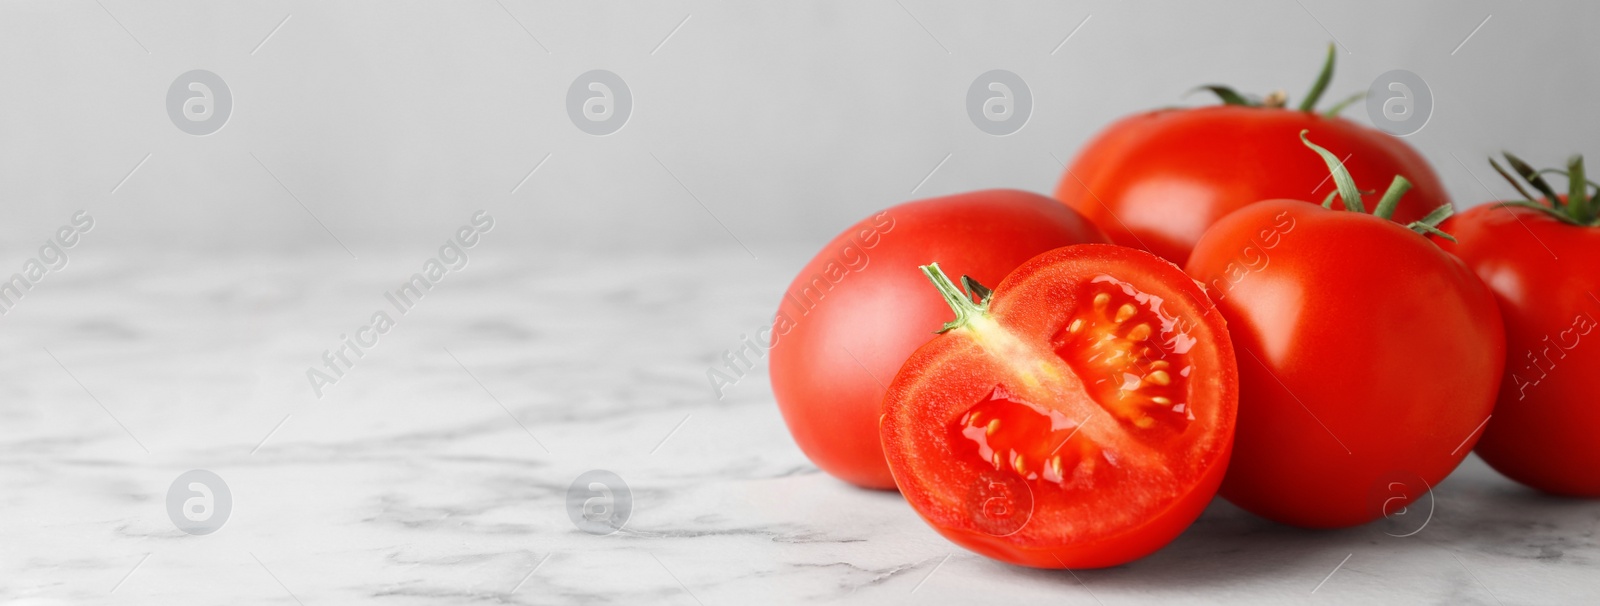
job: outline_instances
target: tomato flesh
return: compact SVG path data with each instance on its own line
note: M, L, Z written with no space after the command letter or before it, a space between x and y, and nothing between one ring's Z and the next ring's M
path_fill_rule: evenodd
M1144 556L1170 541L1191 523L1218 488L1231 446L1236 378L1231 346L1220 315L1210 313L1201 290L1174 266L1142 251L1107 245L1078 245L1044 253L1012 273L995 291L987 314L934 339L913 354L887 390L881 433L890 468L907 501L941 534L972 550L1015 564L1048 568L1112 566Z
M972 444L978 460L990 463L996 471L1011 471L1023 479L1064 485L1067 472L1076 473L1082 461L1098 452L1086 439L1075 441L1072 448L1065 448L1081 424L1058 411L1017 399L1001 386L997 386L987 398L970 409L952 429L955 434L950 440L959 450L963 439ZM1087 471L1092 473L1092 461Z

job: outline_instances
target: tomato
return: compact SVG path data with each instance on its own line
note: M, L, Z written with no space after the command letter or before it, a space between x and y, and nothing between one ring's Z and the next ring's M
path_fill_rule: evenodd
M1211 313L1200 288L1172 264L1143 251L1104 244L1085 244L1049 251L1023 264L992 291L970 284L982 304L958 291L936 264L924 268L957 316L907 360L885 394L881 436L890 469L909 504L939 533L968 549L1009 563L1048 568L1108 567L1143 557L1168 543L1194 521L1217 491L1230 454L1236 405L1236 370L1226 326L1218 314Z
M1508 355L1497 404L1477 445L1477 452L1492 467L1512 479L1539 490L1567 496L1600 497L1600 414L1592 372L1600 366L1600 344L1591 343L1600 305L1600 231L1595 220L1596 201L1584 191L1581 158L1575 159L1577 189L1565 197L1558 195L1523 162L1508 154L1508 159L1522 174L1531 176L1546 195L1538 199L1517 185L1527 199L1518 206L1495 204L1473 207L1443 225L1459 239L1459 244L1440 243L1463 260L1494 292L1503 317Z
M1235 210L1263 199L1317 199L1332 186L1322 162L1299 147L1295 134L1308 128L1320 142L1344 160L1351 172L1361 175L1405 175L1416 188L1402 203L1393 216L1404 223L1420 219L1432 209L1449 202L1445 188L1424 158L1399 138L1336 116L1337 110L1322 115L1312 110L1333 70L1331 50L1318 84L1299 109L1286 108L1282 96L1252 104L1226 88L1214 86L1229 104L1191 109L1164 109L1129 116L1109 126L1083 147L1062 177L1055 196L1099 225L1115 243L1147 250L1181 265L1209 226Z
M1240 363L1240 400L1235 452L1220 493L1239 507L1276 521L1304 527L1331 528L1353 526L1397 513L1447 476L1471 450L1479 426L1490 415L1504 362L1505 344L1493 295L1467 267L1417 232L1438 232L1432 225L1449 214L1443 206L1424 221L1403 226L1388 219L1407 182L1399 177L1374 214L1365 214L1362 204L1343 212L1295 200L1270 200L1250 205L1218 221L1197 244L1185 270L1203 284L1228 322ZM1323 155L1341 194L1355 197L1355 186L1334 155L1305 141Z
M915 267L934 258L978 279L997 281L1036 254L1068 244L1106 241L1093 224L1046 196L1014 190L989 190L905 203L858 222L833 239L799 272L781 301L772 327L770 380L780 411L798 446L819 468L848 482L868 488L894 489L879 443L877 430L884 387L910 354L933 336L932 330L949 312L938 299L926 296L927 283Z

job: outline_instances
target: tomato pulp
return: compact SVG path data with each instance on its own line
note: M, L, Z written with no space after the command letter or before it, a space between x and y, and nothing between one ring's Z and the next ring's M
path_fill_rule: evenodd
M1245 205L1268 199L1318 199L1333 187L1323 163L1300 147L1294 136L1307 128L1356 175L1405 175L1416 188L1393 213L1398 222L1416 221L1436 207L1449 203L1445 189L1425 159L1399 138L1342 118L1312 111L1323 87L1317 86L1299 109L1283 107L1283 99L1254 104L1219 86L1229 105L1184 109L1166 109L1131 115L1109 126L1089 142L1065 170L1055 196L1099 225L1116 244L1145 249L1182 266L1201 237L1214 222ZM1333 72L1331 51L1320 82L1324 87Z
M1600 497L1600 407L1595 406L1594 370L1600 367L1600 346L1593 332L1600 310L1600 228L1594 219L1595 200L1581 187L1565 196L1557 195L1526 163L1507 155L1513 166L1548 193L1541 199L1518 187L1527 198L1518 205L1490 204L1471 208L1442 225L1460 241L1439 243L1457 255L1494 291L1505 326L1507 359L1497 405L1477 445L1477 452L1490 466L1513 480L1543 491L1567 496ZM1581 158L1575 158L1578 177L1570 183L1584 184ZM1581 207L1571 202L1585 196Z
M1189 274L1204 284L1229 325L1240 363L1240 403L1234 455L1220 494L1238 506L1267 518L1296 526L1326 528L1353 526L1398 513L1450 473L1470 451L1478 429L1491 412L1504 360L1505 343L1492 294L1462 263L1413 230L1389 220L1398 187L1390 190L1374 215L1329 209L1293 199L1254 203L1222 219L1201 238L1186 268ZM1339 167L1338 158L1322 150L1341 192L1354 194L1354 182ZM1446 206L1428 220L1434 223L1448 211ZM1413 229L1433 230L1424 222Z
M895 485L884 460L877 433L884 387L910 354L933 336L931 330L948 315L948 307L927 295L927 283L915 266L931 259L946 261L952 268L983 280L997 281L1033 256L1056 247L1085 242L1103 242L1106 238L1089 222L1050 198L1016 190L988 190L901 204L851 226L825 246L797 275L780 303L772 331L770 377L776 402L797 445L820 469L851 483L868 488L893 489Z
M971 284L982 304L956 290L936 265L925 269L958 317L908 359L885 394L881 435L890 468L908 502L936 531L966 548L1005 562L1043 568L1111 567L1147 555L1171 541L1195 519L1216 492L1230 455L1236 402L1235 361L1221 315L1209 313L1204 294L1180 269L1146 252L1111 245L1086 244L1049 251L1019 267L992 291Z

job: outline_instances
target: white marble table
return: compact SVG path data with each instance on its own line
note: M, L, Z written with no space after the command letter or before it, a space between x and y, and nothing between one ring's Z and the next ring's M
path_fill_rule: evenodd
M381 296L418 268L431 250L365 251L358 261L336 249L286 256L144 253L83 248L0 320L0 599L15 604L99 603L219 604L646 603L703 604L858 602L1241 603L1567 603L1600 599L1600 503L1545 498L1507 482L1473 458L1437 489L1433 520L1413 537L1395 538L1369 528L1314 533L1276 526L1219 501L1174 545L1133 565L1098 571L1036 571L999 564L958 549L924 526L896 494L855 490L815 470L792 444L773 404L763 366L716 399L704 376L707 365L764 321L805 252L758 247L759 261L737 248L690 253L604 256L526 253L492 241L476 250L470 267L450 275L318 400L305 380L306 367L386 304ZM567 517L565 493L575 477L593 468L614 471L632 487L633 513L622 531L601 537L579 531ZM194 536L178 531L165 509L168 486L189 469L209 469L226 481L234 501L227 522L212 534ZM20 268L19 253L0 258Z

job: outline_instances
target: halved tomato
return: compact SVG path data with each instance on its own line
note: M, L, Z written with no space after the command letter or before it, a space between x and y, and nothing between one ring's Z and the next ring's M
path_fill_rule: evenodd
M1142 251L1112 245L1086 244L1061 248L1036 256L1009 275L993 292L964 278L965 295L934 264L923 268L958 316L907 361L887 390L880 432L890 469L908 502L938 532L968 549L1009 563L1046 568L1108 567L1143 557L1170 542L1200 514L1219 486L1230 455L1237 402L1236 366L1225 323L1196 284L1173 264Z

